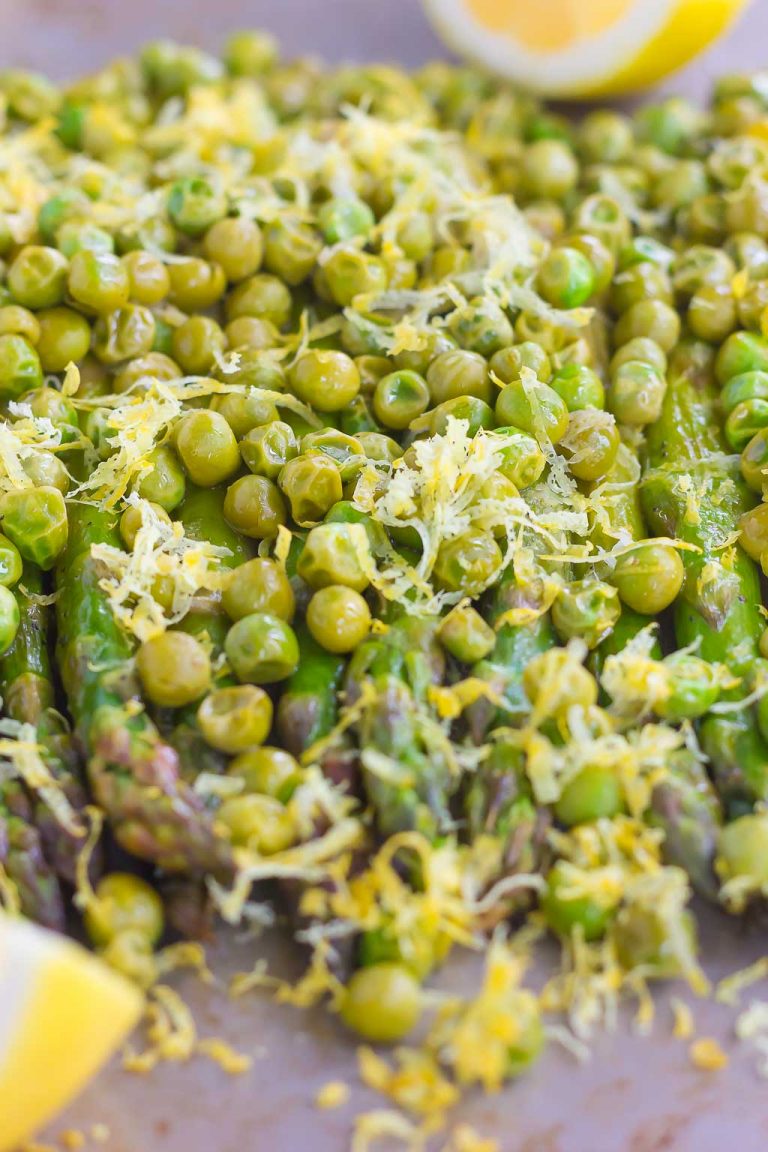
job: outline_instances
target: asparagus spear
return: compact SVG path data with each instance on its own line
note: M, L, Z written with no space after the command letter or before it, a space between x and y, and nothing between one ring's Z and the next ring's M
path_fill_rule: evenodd
M233 866L228 845L215 834L212 822L195 793L179 778L178 755L161 738L143 708L131 668L132 646L114 618L100 584L99 564L91 557L91 544L102 541L119 547L119 539L112 516L93 507L72 503L69 508L69 541L57 569L58 659L70 709L87 757L89 779L97 802L104 808L119 843L127 850L172 872L210 872L227 875Z
M39 598L44 591L42 571L35 565L26 563L21 581L14 589L20 617L20 625L13 644L0 660L0 689L6 713L14 720L35 726L47 767L74 810L79 811L85 807L86 795L79 773L78 760L72 737L55 710L55 689L48 647L49 613ZM67 883L74 884L77 858L82 844L81 838L64 828L44 800L37 798L31 802L34 823L40 835L45 855L58 876Z
M43 851L42 838L33 821L32 808L21 784L14 779L0 784L0 863L18 891L21 910L27 917L51 929L63 930L65 925L65 908L59 881Z
M659 421L648 430L647 471L642 487L643 507L654 532L674 536L697 546L698 551L682 554L686 570L685 586L675 608L675 636L679 647L698 641L700 656L723 664L747 681L763 628L757 567L740 549L731 547L739 517L751 505L736 462L727 455L717 419L711 360L699 352L699 345L680 345L670 365L669 384ZM719 716L710 714L700 725L702 745L711 762L713 777L730 816L768 795L768 744L760 736L753 713L747 708Z

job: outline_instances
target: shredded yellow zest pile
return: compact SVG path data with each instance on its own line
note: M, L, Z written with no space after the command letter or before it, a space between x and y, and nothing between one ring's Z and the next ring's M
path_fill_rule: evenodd
M228 549L188 538L180 522L170 522L160 518L148 501L132 496L126 502L140 510L141 522L131 553L106 544L93 544L92 555L106 570L99 583L106 593L116 619L141 642L150 639L182 619L188 612L196 597L203 593L221 591L227 575L219 563L222 558L230 555ZM171 588L170 605L160 604L156 598L159 591L167 592Z

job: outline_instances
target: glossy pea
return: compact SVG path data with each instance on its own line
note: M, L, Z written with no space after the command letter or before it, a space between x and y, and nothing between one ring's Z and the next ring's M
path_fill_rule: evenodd
M288 677L298 667L299 655L298 642L292 629L282 618L261 611L241 618L232 625L225 640L225 650L230 666L240 682L260 685L279 681Z

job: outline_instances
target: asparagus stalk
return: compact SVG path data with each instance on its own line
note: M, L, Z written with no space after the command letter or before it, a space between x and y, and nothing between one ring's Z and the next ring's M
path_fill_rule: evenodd
M69 541L57 569L58 661L74 724L86 753L89 778L97 802L104 808L119 844L131 853L155 863L170 872L206 872L228 875L233 867L228 843L216 835L212 821L198 797L180 777L177 753L163 740L144 710L131 667L132 646L114 618L100 584L99 566L90 553L92 543L103 542L120 546L113 518L104 511L72 502L69 508Z
M736 461L728 457L717 419L715 386L709 358L699 356L697 346L680 345L670 365L669 383L661 415L649 432L647 446L647 472L642 486L643 507L653 531L676 537L695 545L698 551L683 553L687 577L675 610L675 635L679 647L698 642L701 657L726 664L735 675L744 678L744 686L737 690L736 699L745 694L763 625L760 609L760 589L757 568L741 549L731 546L740 516L751 504ZM760 736L752 710L746 708L725 714L707 716L699 727L702 745L709 758L715 783L730 816L768 796L768 746Z
M59 881L44 853L41 835L34 823L32 808L21 784L14 779L0 784L0 863L17 889L21 910L26 916L48 928L62 931L65 926L65 908Z

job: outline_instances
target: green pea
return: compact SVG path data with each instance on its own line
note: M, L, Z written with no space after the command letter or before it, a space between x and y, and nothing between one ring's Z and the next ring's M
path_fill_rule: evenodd
M33 562L45 571L51 569L66 545L68 533L67 511L63 493L52 485L31 489L16 489L5 494L0 505L3 531L16 547L24 559Z
M15 334L23 336L29 343L36 346L40 338L40 324L39 317L29 310L18 305L10 304L0 308L0 334Z
M448 323L449 330L461 348L489 357L503 348L511 344L514 338L513 327L503 309L496 303L481 297L472 300L452 313Z
M80 188L66 187L43 203L38 211L37 222L38 230L44 243L51 246L55 244L57 232L68 218L80 214L89 200Z
M16 637L20 623L20 612L16 598L7 586L0 585L0 655L5 654L12 645Z
M457 605L444 617L439 626L437 634L441 644L454 658L464 663L473 664L491 653L496 643L496 633L477 611L469 605Z
M414 975L403 964L379 963L359 969L351 978L340 1006L341 1018L347 1027L372 1043L393 1043L404 1038L417 1025L422 1009L421 989Z
M258 557L241 564L233 570L222 593L222 606L233 622L253 613L267 613L278 616L290 623L295 609L295 599L291 584L283 568L274 560Z
M74 254L69 267L67 286L72 300L90 312L99 314L110 313L126 305L129 299L130 285L128 274L121 260L111 253L82 250Z
M547 199L560 200L565 198L573 189L577 183L579 171L577 161L568 145L558 140L542 139L530 144L524 151L522 161L522 182L525 193L531 199Z
M274 38L266 32L248 30L234 33L227 38L223 55L224 61L229 72L236 76L258 76L267 71L278 61L278 46Z
M228 754L237 754L263 743L269 733L272 724L273 708L271 699L263 689L250 684L215 689L205 698L197 710L197 721L204 738L209 745Z
M435 357L429 365L426 377L432 403L436 405L457 397L469 395L475 396L487 403L491 403L493 392L485 359L477 353L466 350L450 350Z
M223 269L217 264L190 256L169 265L168 270L170 286L169 299L172 304L189 313L210 309L216 305L226 291L226 279Z
M166 512L172 512L184 499L186 487L185 475L178 458L172 447L168 445L160 445L152 450L145 459L150 471L141 478L138 487L139 496L162 507Z
M619 961L626 970L641 967L657 978L674 978L683 974L683 960L673 946L668 924L661 911L655 908L636 905L630 905L621 909L616 918L613 934ZM679 925L687 950L695 957L697 946L696 923L690 911L686 909L681 913Z
M739 452L746 447L756 433L763 428L768 427L768 399L752 399L740 402L733 409L726 420L725 429L726 439L729 445L734 451Z
M259 274L248 278L238 285L229 295L226 302L226 318L230 321L246 316L250 316L270 321L279 329L287 322L291 314L292 300L290 289L278 277L265 274Z
M557 392L542 382L526 386L519 380L503 387L498 396L495 411L499 425L512 425L537 437L547 437L553 444L561 440L568 428L569 418L566 404Z
M205 649L194 637L183 632L169 631L146 641L140 647L136 656L136 668L145 693L152 702L162 707L177 708L191 703L201 698L209 688L211 677L210 659Z
M639 302L646 300L659 300L671 305L673 301L673 294L669 276L666 270L652 261L633 264L616 274L612 282L610 298L613 310L620 315Z
M614 770L593 766L587 766L579 771L565 786L555 806L555 814L558 821L568 827L605 818L611 818L622 810L622 790L619 778Z
M751 489L757 493L761 493L765 482L768 477L768 429L761 429L752 438L741 453L740 467L743 478Z
M289 380L292 390L302 400L320 412L334 412L342 410L358 393L360 388L360 377L354 361L343 352L316 350L310 350L300 357L289 371Z
M720 683L717 670L702 658L690 653L672 653L662 661L669 674L669 696L656 704L656 710L661 717L673 723L701 718L717 701L720 694Z
M298 665L299 659L298 643L295 634L289 625L279 617L261 612L243 617L232 625L227 634L225 648L227 659L234 673L240 681L259 685L281 681L293 673Z
M305 545L297 564L298 575L315 591L331 585L342 585L362 593L370 583L366 570L366 555L369 547L367 537L360 525L333 521L317 525L311 529L306 538Z
M15 302L33 310L55 306L63 301L67 281L68 261L56 248L27 245L16 256L8 269L7 284Z
M64 371L69 363L77 363L85 357L89 351L91 339L91 329L86 318L72 309L63 307L40 310L37 316L40 327L40 334L37 343L37 351L43 371L50 373L59 373Z
M348 483L357 477L365 458L362 444L355 437L331 428L320 431L310 432L304 435L301 442L301 453L311 455L320 452L328 456L338 469L343 483Z
M259 388L249 388L246 393L236 392L216 395L211 398L210 409L223 415L238 440L240 440L259 427L269 427L273 422L279 423L277 408L271 399L266 399Z
M693 335L714 344L720 344L737 326L737 305L730 284L706 284L692 297L688 307L687 320L688 326Z
M480 429L493 429L496 425L494 410L482 400L474 396L460 396L437 405L428 415L430 435L443 435L447 432L449 419L464 420L468 425L468 436L475 436Z
M221 414L208 410L195 410L185 414L176 426L175 443L176 449L189 478L200 487L212 487L229 479L240 467L240 457L237 441L228 423Z
M219 219L205 233L204 248L209 259L219 265L230 283L239 283L254 275L261 265L264 245L261 230L256 222L244 216Z
M56 233L56 245L61 253L70 260L78 252L86 250L99 253L114 253L114 240L109 232L89 222L73 219L64 222Z
M560 936L567 937L578 927L586 941L601 939L615 914L615 908L602 904L587 896L569 895L568 890L572 885L568 872L562 862L557 862L552 868L547 878L547 888L541 900L541 907L549 927Z
M171 381L179 378L182 374L179 365L168 356L153 350L145 356L135 358L123 366L113 378L113 391L119 395L131 391L146 391L152 381Z
M376 417L385 427L403 431L428 408L430 400L430 393L425 379L414 371L401 370L386 375L379 380L373 395L373 410Z
M328 511L343 495L342 481L338 468L325 454L300 455L288 461L278 475L278 486L289 501L293 520L302 527L310 526L323 519Z
M591 263L583 253L573 247L554 248L545 259L540 267L537 280L537 287L543 298L554 307L570 309L582 305L592 296L595 286L595 278Z
M365 600L360 593L351 588L341 585L331 585L320 589L313 594L306 611L307 626L314 639L329 652L341 654L353 651L368 637L371 623L371 613Z
M673 603L682 588L685 572L683 563L677 550L671 545L653 541L646 541L619 556L611 577L623 601L628 607L641 614L657 616Z
M155 321L153 313L143 306L130 304L97 318L93 334L93 352L104 364L115 365L126 360L144 356L152 351L155 333Z
M0 398L4 400L15 400L31 389L41 386L43 379L41 362L37 351L21 336L13 334L2 334L0 338Z
M610 361L609 369L612 380L618 371L626 362L639 362L652 368L662 377L666 374L668 363L666 353L653 341L646 337L635 337L617 349Z
M499 472L521 490L533 485L541 476L546 466L546 458L536 439L528 433L514 427L507 426L497 429L498 434L503 437L503 444L501 449L502 461Z
M23 571L23 563L20 553L10 539L0 533L0 585L8 588L18 583Z
M166 265L157 257L140 249L135 249L122 256L122 263L128 277L130 299L135 303L150 307L160 303L168 295L171 285L171 279Z
M731 334L725 341L719 351L715 363L715 371L719 383L724 386L734 377L749 372L768 371L768 341L756 333L745 331L739 331Z
M480 594L500 572L503 560L501 550L490 532L474 530L455 537L441 545L434 566L433 577L438 587L452 592L460 591L474 597Z
M33 416L49 420L53 426L61 432L63 441L67 442L76 438L79 431L79 419L77 410L71 401L55 388L44 386L28 392L22 396L22 403L31 410Z
M317 258L322 248L322 240L312 227L297 216L284 214L267 225L264 234L264 262L267 269L282 280L286 285L296 286L308 277L314 269Z
M637 337L646 337L654 341L667 353L677 344L680 335L681 325L680 317L673 307L660 300L650 299L639 301L626 310L617 323L614 333L614 338L617 346Z
M347 241L356 236L367 236L375 224L375 217L369 205L355 197L336 197L328 200L321 207L318 213L318 224L328 245Z
M552 618L556 631L563 641L576 637L581 638L590 649L595 648L614 626L622 613L617 589L593 577L581 580L573 581L562 589L552 608Z
M610 410L620 424L639 427L652 423L660 417L666 389L666 378L654 367L644 362L631 360L621 363L612 373L612 382L608 400Z
M224 333L216 321L210 317L199 315L188 318L172 332L172 354L186 374L206 376L224 351L225 343Z
M241 477L228 487L223 506L224 515L229 524L244 536L256 539L268 539L277 535L279 527L286 522L286 509L284 500L279 488L273 481L265 477L256 475L249 475Z
M227 199L223 192L208 180L198 175L177 180L170 189L167 205L168 214L176 228L190 236L197 237L202 235L217 221L227 214Z
M490 370L496 378L504 384L510 383L520 378L522 367L529 368L540 380L548 380L552 372L550 358L541 346L533 342L521 342L501 349L494 354L490 361Z
M323 265L323 271L328 288L335 303L341 307L347 307L359 295L378 295L387 290L389 276L382 259L357 249L336 248Z
M724 882L735 879L746 880L757 890L764 890L768 884L768 819L764 812L746 814L724 826L719 833L716 861L716 867L718 874Z
M268 424L253 428L240 440L240 451L244 462L251 472L273 480L277 478L281 470L289 460L295 459L299 451L296 437L289 424L276 420Z
M566 364L555 372L549 381L549 386L561 397L570 412L589 408L602 409L605 404L605 394L601 380L591 368L580 364Z

